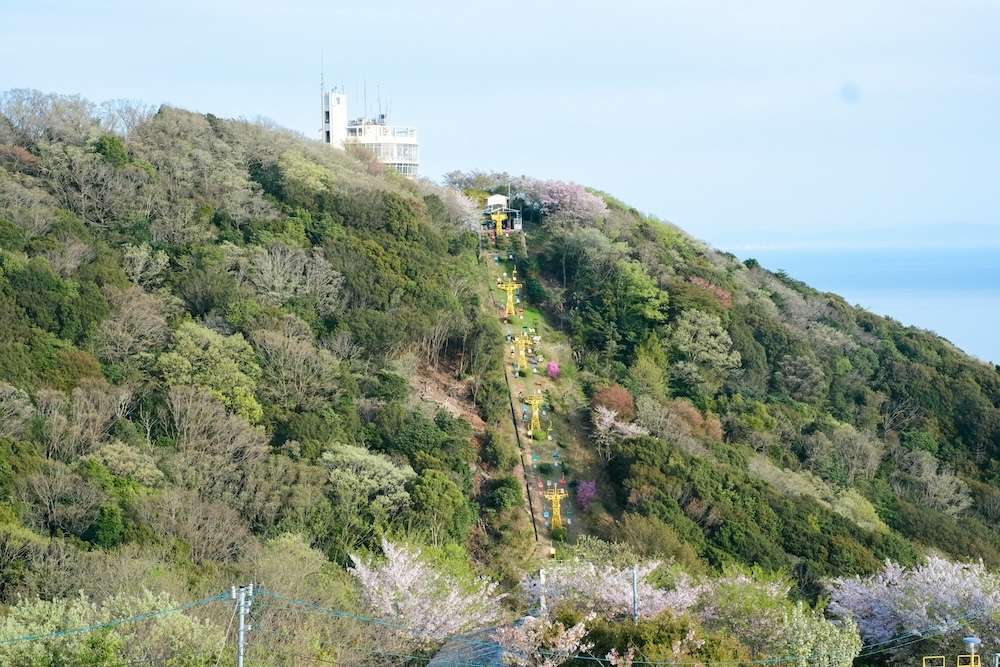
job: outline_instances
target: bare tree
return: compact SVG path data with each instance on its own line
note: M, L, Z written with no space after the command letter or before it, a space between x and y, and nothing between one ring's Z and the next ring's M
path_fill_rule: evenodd
M79 475L73 472L63 463L56 461L48 464L39 471L23 479L20 485L21 497L39 526L53 535L60 531L74 535L81 535L93 522L96 517L98 508L104 500L104 494L90 485Z
M95 347L99 358L115 363L125 362L136 356L160 348L166 343L169 333L164 306L160 299L143 291L140 287L134 286L122 292L107 290L106 295L112 308L112 314L101 322L95 341Z
M941 466L932 453L916 449L902 456L901 469L895 473L890 480L894 491L898 494L907 496L916 503L933 508L952 516L957 516L972 505L973 501L969 493L969 486L951 471Z
M239 490L267 454L266 436L262 429L253 427L244 419L228 412L221 402L209 393L190 387L172 387L167 394L168 428L175 440L179 455L172 461L175 474L180 482L207 500L225 499L232 504L236 504Z
M45 256L54 270L64 279L73 275L81 265L90 263L98 256L94 249L74 236L64 233L58 236L60 247L45 252Z
M156 110L155 106L144 103L140 100L132 99L114 99L103 102L100 107L100 115L103 125L110 131L123 136L127 138L135 129L152 117Z
M125 418L130 410L132 394L128 387L112 387L102 379L84 379L72 393L72 400L68 400L64 393L54 390L42 389L37 392L36 399L38 414L42 421L41 440L46 458L56 458L68 463L105 442L111 426L118 420Z
M328 351L316 349L311 342L274 331L258 331L251 337L263 375L263 382L258 392L287 407L292 408L299 406L309 409L317 409L334 397L337 389L337 368L335 359Z
M34 89L13 89L0 94L0 113L7 117L16 133L20 136L18 141L34 143L46 139L82 144L95 124L94 115L94 105L79 95L65 96L46 94Z
M911 398L890 398L886 397L880 405L883 433L891 431L902 431L918 419L920 413L919 408Z
M42 388L36 394L36 402L38 414L42 421L40 441L43 447L45 458L50 459L64 457L65 436L69 428L68 403L67 397L60 391Z
M870 433L860 432L848 425L840 425L829 434L829 439L833 446L833 458L840 466L844 473L848 485L852 484L859 479L870 479L878 467L885 453L885 444Z
M265 305L280 305L299 295L310 294L315 297L317 309L321 314L331 314L341 309L343 305L342 287L344 279L339 272L335 271L319 249L315 248L309 251L279 243L271 243L266 249L251 256L246 274L247 279L251 282Z
M164 538L180 538L188 544L192 561L198 564L207 561L224 562L233 561L242 553L249 541L250 535L245 523L235 511L225 506L201 499L196 492L177 488L172 488L141 503L139 509L143 519L155 533Z
M0 382L0 435L18 439L23 438L30 423L35 414L35 410L27 393L5 382Z

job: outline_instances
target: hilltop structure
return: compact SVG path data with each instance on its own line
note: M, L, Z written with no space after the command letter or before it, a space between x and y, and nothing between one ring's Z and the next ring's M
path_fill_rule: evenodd
M395 168L399 172L409 177L417 177L419 170L419 146L415 128L390 125L387 114L381 114L374 117L361 117L348 121L347 102L347 95L333 91L328 93L324 92L322 98L322 142L340 148L350 144L359 145L373 152L380 161Z
M491 232L497 236L512 232L522 232L522 211L509 207L509 197L499 194L493 194L486 199L486 206L483 213L485 217L483 224L484 229Z

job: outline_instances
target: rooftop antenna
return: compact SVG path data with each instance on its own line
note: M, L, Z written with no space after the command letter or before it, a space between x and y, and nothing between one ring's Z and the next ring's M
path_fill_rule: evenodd
M381 87L377 86L377 100L379 115L379 120L381 120L382 112L380 93L380 88Z
M320 113L321 120L320 137L321 141L324 139L325 115L324 116L325 106L325 102L324 98L326 93L324 79L324 58L323 49L321 45L321 100L320 98L321 106L321 115Z

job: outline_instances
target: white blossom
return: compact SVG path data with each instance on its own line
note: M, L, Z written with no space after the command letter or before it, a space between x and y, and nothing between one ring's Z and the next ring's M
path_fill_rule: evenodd
M605 461L610 461L613 444L619 441L648 434L648 430L638 424L622 422L617 419L617 411L598 404L592 413L593 439L599 453Z
M562 565L545 569L545 582L542 586L540 574L528 575L522 579L521 585L532 601L537 604L543 594L548 604L570 603L579 608L596 613L605 618L617 618L632 616L634 599L638 599L638 611L643 616L654 616L666 610L681 613L693 606L698 599L702 588L686 575L682 574L676 578L672 589L657 588L648 581L649 576L659 565L658 560L636 565L636 596L633 596L632 578L634 573L631 567L622 568L607 564L579 563Z
M480 578L470 582L460 581L434 568L420 558L421 550L395 544L383 539L382 549L386 559L384 563L376 563L371 559L364 561L352 554L351 559L355 565L348 570L357 580L363 598L376 615L399 626L407 632L418 645L427 646L441 639L491 625L499 622L502 611L499 603L506 595L496 593L497 584Z
M583 620L568 629L560 622L551 620L547 617L527 617L514 624L501 626L492 638L503 646L505 654L505 662L523 667L556 667L575 655L588 651L594 646L589 643L585 643L583 639L587 631L585 625L594 618L594 614L590 614Z
M923 565L908 568L887 560L884 571L868 577L857 576L834 579L829 584L831 599L828 610L839 618L851 618L857 623L863 638L867 644L885 644L893 660L899 662L930 652L953 652L961 647L959 640L963 635L976 634L982 639L982 654L996 652L1000 646L1000 625L993 614L1000 605L1000 575L987 571L983 563L954 563L939 557L929 557ZM910 639L925 637L922 642L905 641L886 643L902 637Z

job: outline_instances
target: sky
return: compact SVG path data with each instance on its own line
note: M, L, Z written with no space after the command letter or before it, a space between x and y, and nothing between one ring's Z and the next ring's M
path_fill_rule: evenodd
M0 90L23 87L64 94L80 94L95 102L124 97L228 117L262 117L317 138L320 121L320 82L347 92L351 116L389 110L392 123L418 128L422 174L436 180L450 170L491 170L578 182L601 190L742 258L763 250L870 247L1000 246L1000 2L970 0L754 1L609 0L476 2L472 0L341 2L334 0L86 0L0 0L0 17L7 28L0 44Z

